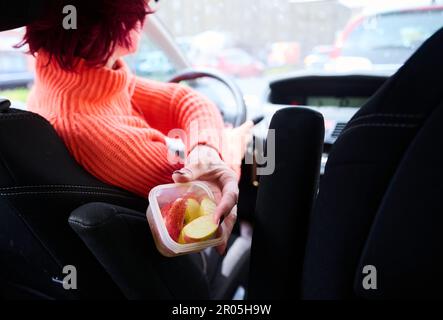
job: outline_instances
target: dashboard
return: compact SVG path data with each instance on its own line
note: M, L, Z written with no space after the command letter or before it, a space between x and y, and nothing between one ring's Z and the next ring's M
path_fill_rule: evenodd
M268 100L265 106L266 115L271 118L276 111L283 108L292 107L305 107L313 109L319 112L324 116L326 133L325 138L325 144L330 145L334 144L336 140L351 119L358 111L384 84L390 77L384 74L374 75L309 75L301 74L281 79L271 82Z
M303 107L312 109L321 113L325 120L325 149L322 161L322 173L328 158L328 154L331 147L336 141L348 123L355 115L359 110L385 83L389 79L390 75L386 74L361 74L357 75L339 74L326 74L322 75L316 74L296 74L271 82L269 92L264 107L267 123L262 124L261 128L257 128L256 135L266 138L267 129L274 114L281 109L291 107Z
M305 99L305 104L308 106L325 107L329 107L354 108L358 108L365 104L369 99L369 97L360 97L346 96L342 97L326 96L307 96ZM294 103L298 103L295 100Z
M278 105L297 106L358 108L362 106L387 80L387 76L376 75L302 75L278 80L271 83L270 88L269 103Z
M269 91L262 106L258 112L264 114L265 120L254 128L254 134L257 139L266 140L270 123L275 113L280 109L298 107L310 108L321 113L325 120L325 146L321 163L321 174L324 175L330 149L350 121L364 104L383 86L390 76L382 74L376 75L316 75L296 74L272 81L269 87ZM243 196L239 206L239 212L246 212L255 205L256 194L260 179L256 173L256 165L243 171L241 186ZM254 149L250 148L248 152L252 155Z

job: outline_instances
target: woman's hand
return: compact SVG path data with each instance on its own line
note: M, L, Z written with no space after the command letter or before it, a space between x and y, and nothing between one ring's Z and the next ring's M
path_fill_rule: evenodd
M237 219L237 212L236 207L239 195L238 181L237 174L227 165L222 161L217 151L211 147L205 146L198 146L191 152L186 161L185 167L181 170L174 172L173 179L176 183L185 183L197 180L206 182L213 192L218 204L215 214L215 223L220 223L223 217L226 228L224 230L226 242L216 250L222 255L226 252L227 243Z
M249 144L253 138L252 130L255 124L251 121L248 121L241 126L236 128L229 127L224 130L223 135L222 153L226 163L232 168L236 171L240 169L243 160Z
M218 204L215 214L215 219L217 224L221 222L222 217L226 227L224 231L225 239L225 243L216 249L222 255L226 252L227 244L237 219L237 206L239 195L238 180L240 175L233 168L240 170L240 166L245 153L247 144L249 143L252 137L251 131L254 125L252 121L248 121L239 128L231 129L226 129L223 134L223 154L224 158L228 158L229 163L224 162L220 157L219 153L213 148L208 146L198 146L190 153L186 160L185 166L182 170L176 171L173 175L173 180L177 183L184 183L197 180L203 181L210 187L213 192Z

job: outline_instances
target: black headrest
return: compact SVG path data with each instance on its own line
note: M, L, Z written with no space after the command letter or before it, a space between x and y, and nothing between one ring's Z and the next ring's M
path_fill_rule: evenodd
M0 113L8 111L11 105L11 102L7 99L0 97Z
M44 12L46 7L49 6L52 0L15 0L11 1L0 1L0 31L12 29L24 26L30 23L36 19Z

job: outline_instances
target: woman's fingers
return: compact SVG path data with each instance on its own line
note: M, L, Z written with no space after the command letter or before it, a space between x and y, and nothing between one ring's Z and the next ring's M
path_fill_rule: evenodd
M172 177L174 182L177 183L185 183L190 182L195 180L193 170L187 168L183 168L183 169L175 171Z
M221 176L220 181L222 185L222 198L219 204L215 213L215 218L216 222L220 221L222 217L225 217L229 215L238 202L239 193L239 189L237 181L235 174L231 174L227 172Z
M220 188L222 192L222 196L216 210L214 219L218 223L222 218L227 216L238 203L239 191L237 178L235 172L234 172L226 166L219 166L209 169L201 165L194 166L190 166L181 170L174 172L173 179L176 183L185 183L200 180L216 183Z
M252 130L254 127L255 126L253 121L251 120L246 122L240 127L244 132L248 132Z
M227 247L228 239L232 232L237 220L237 207L234 207L234 208L231 213L226 218L224 222L225 224L223 232L224 232L225 239L226 239L224 244L216 248L217 252L221 255L223 256L225 254Z
M254 125L253 121L247 121L241 126L237 129L239 133L239 136L243 139L245 144L247 145L250 141L252 138L252 131L254 127Z
M175 172L172 177L176 183L185 183L199 180L208 182L218 186L221 191L221 199L217 207L214 217L216 223L220 222L225 217L229 215L238 202L239 192L237 176L235 172L222 162L218 155L213 148L202 146L191 152L188 164L182 169ZM252 125L247 122L241 130L245 130Z
M234 207L237 205L239 196L239 190L237 177L235 172L225 165L218 165L210 170L199 167L194 170L194 178L199 179L205 181L209 181L217 184L221 190L222 196L214 215L215 222L218 223L222 218L230 214Z
M175 182L178 183L185 183L190 182L201 179L204 180L210 180L211 174L210 166L209 165L199 164L201 163L194 165L189 165L186 167L180 170L174 172L172 177Z

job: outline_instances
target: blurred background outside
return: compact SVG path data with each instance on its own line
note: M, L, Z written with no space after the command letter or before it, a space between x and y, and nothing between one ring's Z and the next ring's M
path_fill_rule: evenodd
M421 44L443 25L443 1L439 0L269 0L161 0L155 7L160 18L193 67L216 69L236 79L249 102L258 103L271 79L298 71L317 72L361 72L384 71L393 73L408 59ZM20 41L23 29L0 33L0 94L16 101L26 101L28 89L33 80L33 60L21 51L11 47ZM134 69L140 75L165 81L177 71L164 53L146 39L141 47Z

